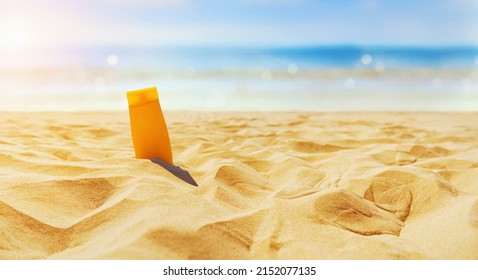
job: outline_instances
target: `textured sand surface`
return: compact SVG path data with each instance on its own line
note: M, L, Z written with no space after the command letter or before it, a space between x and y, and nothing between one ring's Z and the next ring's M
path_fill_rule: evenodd
M0 258L5 259L261 259L478 259L478 114L392 113L166 113L176 164L189 171L199 184L198 188L188 185L150 161L135 159L130 136L128 113L0 113Z

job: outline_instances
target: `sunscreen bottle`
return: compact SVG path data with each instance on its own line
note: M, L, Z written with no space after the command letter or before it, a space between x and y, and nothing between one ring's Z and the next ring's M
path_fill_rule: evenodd
M156 87L151 87L127 92L127 98L129 106L130 121L133 144L135 152L137 158L146 159L159 158L173 165L172 153L168 131L159 102L158 95Z

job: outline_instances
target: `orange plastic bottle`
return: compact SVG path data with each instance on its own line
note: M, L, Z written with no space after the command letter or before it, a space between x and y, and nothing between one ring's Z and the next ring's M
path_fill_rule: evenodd
M137 158L148 159L155 158L159 158L173 165L173 162L170 141L167 128L160 105L156 87L151 87L127 92L127 97L129 106L130 120L133 144L135 152Z

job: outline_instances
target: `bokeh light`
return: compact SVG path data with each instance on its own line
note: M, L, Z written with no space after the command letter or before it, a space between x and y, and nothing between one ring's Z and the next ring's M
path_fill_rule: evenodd
M107 63L112 66L114 66L118 64L118 60L119 61L117 56L113 54L112 54L108 56L107 59Z
M364 54L363 56L362 54L361 61L364 65L369 65L372 61L373 59L371 55L369 54Z

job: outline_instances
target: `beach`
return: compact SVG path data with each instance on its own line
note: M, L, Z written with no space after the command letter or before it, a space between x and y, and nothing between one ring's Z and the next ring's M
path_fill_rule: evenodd
M134 157L127 111L113 112L15 112L0 112L0 259L478 259L478 113L383 113L355 112L338 113L278 112L165 112L173 152L174 164L189 172L199 186L195 187L177 178L157 164Z

